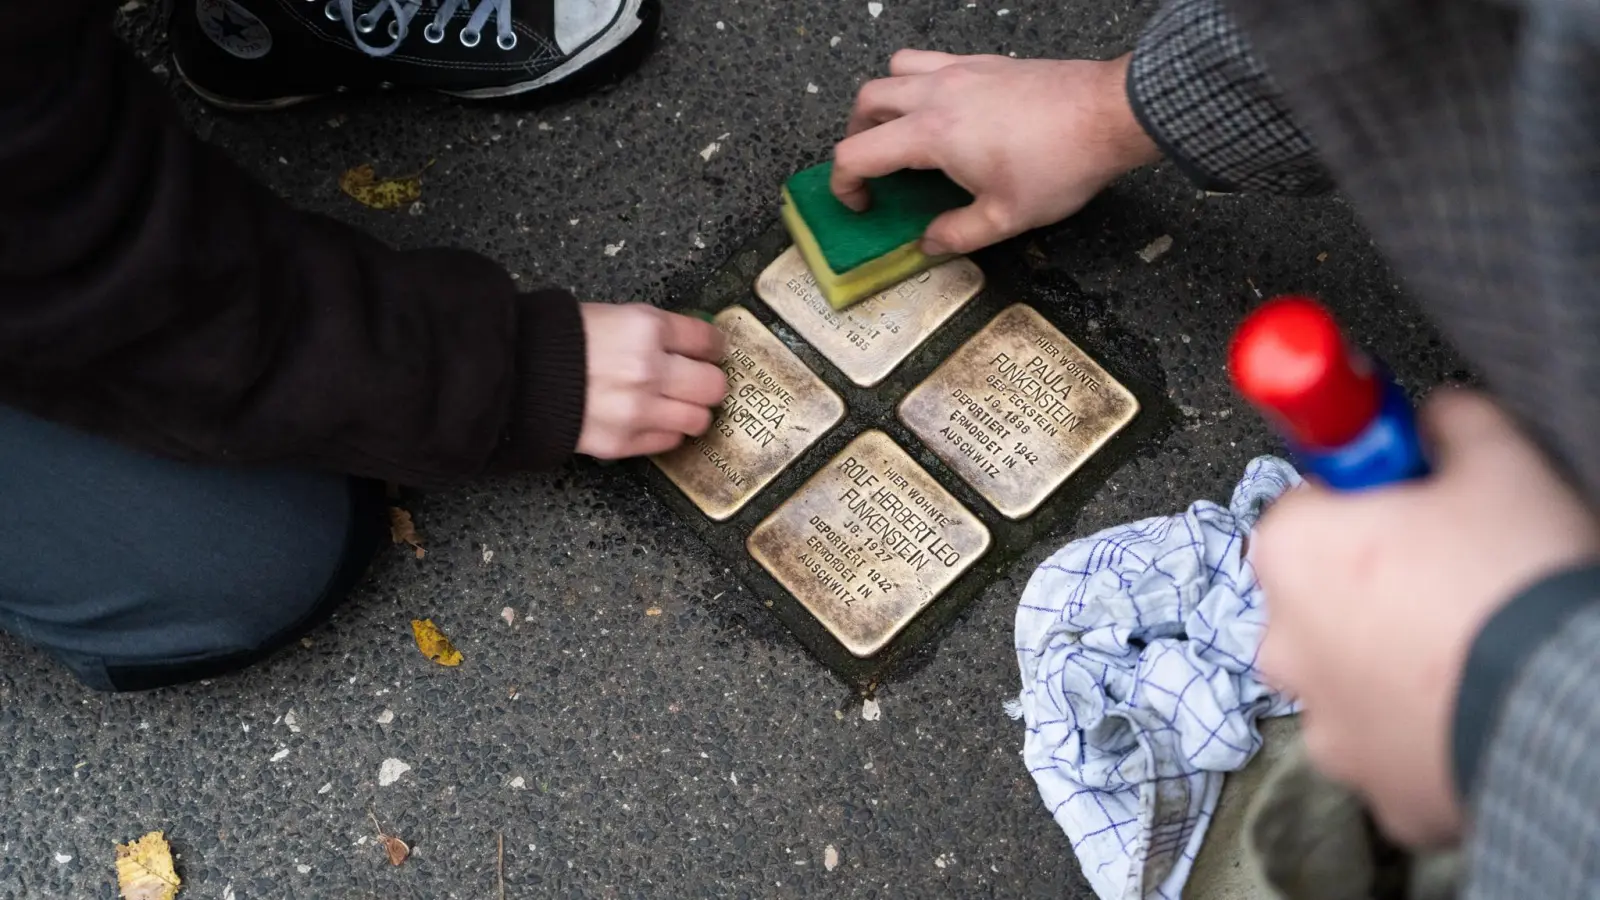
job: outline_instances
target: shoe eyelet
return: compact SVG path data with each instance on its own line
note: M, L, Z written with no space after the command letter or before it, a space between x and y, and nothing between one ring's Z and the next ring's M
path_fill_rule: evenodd
M517 35L514 33L505 33L497 36L496 41L498 48L502 51L511 51L517 46Z
M388 26L387 32L390 38L397 41L401 39L400 26L398 20L391 20Z
M325 17L330 21L338 22L342 17L338 5L338 0L328 0L323 9Z
M480 43L481 37L480 32L467 30L463 29L459 35L459 40L464 47L471 48L475 47Z
M376 28L376 21L364 15L357 18L355 21L357 29L360 33L367 34L373 32Z
M424 30L424 37L427 42L434 44L441 43L445 37L445 32L444 28L433 23L429 23Z

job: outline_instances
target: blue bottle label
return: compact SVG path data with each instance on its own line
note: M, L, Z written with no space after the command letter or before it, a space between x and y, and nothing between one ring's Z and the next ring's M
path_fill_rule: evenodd
M1424 476L1429 468L1424 454L1411 405L1401 388L1392 379L1384 378L1383 395L1378 414L1365 430L1343 446L1332 450L1313 451L1297 447L1293 449L1304 470L1334 490L1359 490Z

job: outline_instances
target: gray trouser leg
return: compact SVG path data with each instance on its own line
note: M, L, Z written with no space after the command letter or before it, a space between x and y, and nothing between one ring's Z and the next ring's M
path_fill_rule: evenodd
M107 690L139 690L221 674L259 659L324 618L365 568L381 534L382 498L374 485L341 476L292 470L198 466L161 459L0 406L0 629L51 652L89 686Z

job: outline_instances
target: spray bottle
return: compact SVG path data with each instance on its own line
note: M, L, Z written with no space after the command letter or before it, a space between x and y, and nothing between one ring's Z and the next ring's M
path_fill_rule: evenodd
M1229 371L1237 390L1284 436L1303 471L1333 489L1349 492L1425 476L1429 469L1409 400L1383 364L1348 343L1329 311L1305 297L1282 297L1270 301L1250 314L1237 330L1229 351Z

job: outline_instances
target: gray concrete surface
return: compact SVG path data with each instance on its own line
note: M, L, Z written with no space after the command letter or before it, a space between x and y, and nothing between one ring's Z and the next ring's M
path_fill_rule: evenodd
M1119 323L1152 341L1187 425L1114 475L1068 530L1036 547L955 622L925 664L880 689L881 720L864 722L857 699L812 659L619 470L577 464L555 475L485 482L427 496L413 507L430 554L386 553L350 608L312 641L240 677L142 696L102 696L83 691L41 656L0 637L0 899L114 897L111 843L165 828L179 852L185 898L496 898L496 834L504 835L506 897L1088 897L1070 850L1017 759L1022 730L1000 708L1017 687L1010 631L1013 604L1033 564L1063 540L1119 521L1173 510L1198 497L1224 498L1247 459L1276 445L1225 385L1222 346L1231 323L1263 292L1317 291L1417 389L1458 374L1460 365L1402 294L1341 202L1201 197L1168 167L1130 177L1076 219L1034 238L1047 259ZM529 112L477 109L423 96L349 99L262 118L221 117L182 100L197 129L295 202L361 223L400 245L460 244L501 258L528 283L553 280L592 298L671 301L772 220L779 179L827 155L855 88L902 45L1025 55L1111 55L1127 47L1150 1L886 0L876 19L865 4L684 0L669 3L663 45L635 77L601 95ZM338 172L361 161L402 172L435 158L418 215L369 213L338 194ZM431 615L467 654L460 670L435 668L413 649L408 620ZM370 812L416 848L411 861L392 869L374 846ZM163 57L148 8L126 13L128 31L155 66ZM1149 265L1136 252L1163 233L1175 239L1171 252ZM379 766L394 757L412 767L395 785L378 786Z

